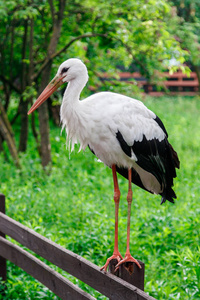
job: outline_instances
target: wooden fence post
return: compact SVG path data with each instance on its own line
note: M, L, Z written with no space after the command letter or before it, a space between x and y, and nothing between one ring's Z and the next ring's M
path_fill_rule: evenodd
M142 268L143 269L139 269L139 268L135 263L129 262L126 263L120 266L116 273L114 273L115 267L117 263L117 261L118 260L114 259L110 261L109 268L110 273L111 273L126 281L127 282L144 291L144 278L145 268L145 264L139 260L138 261L140 264Z
M7 278L7 272L6 263L6 259L0 256L0 278L5 282ZM4 213L5 215L5 196L2 194L0 194L0 212ZM5 234L4 234L0 232L0 236L4 237L5 239Z

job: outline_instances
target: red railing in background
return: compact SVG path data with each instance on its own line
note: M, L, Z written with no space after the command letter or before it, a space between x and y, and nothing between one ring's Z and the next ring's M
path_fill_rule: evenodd
M195 72L191 72L189 77L188 78L186 74L184 74L180 71L172 74L165 72L160 75L167 79L166 80L162 82L162 86L156 85L156 82L152 83L153 82L150 83L144 76L137 72L132 73L128 72L123 72L119 73L120 79L120 81L126 81L131 84L137 84L138 86L143 88L145 92L146 93L153 96L160 96L164 94L168 93L172 95L174 94L178 94L192 96L197 95L199 90L199 84L198 80L197 75ZM107 79L109 78L105 73L102 77L102 78Z

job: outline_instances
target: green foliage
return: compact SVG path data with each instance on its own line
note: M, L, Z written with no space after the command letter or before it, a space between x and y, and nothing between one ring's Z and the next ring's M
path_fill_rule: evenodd
M111 170L98 162L94 155L88 150L78 153L78 146L73 153L69 154L65 147L65 133L60 134L60 129L51 125L52 161L52 171L49 177L41 167L34 140L30 136L28 152L21 155L22 170L17 170L11 162L5 162L3 156L0 156L1 171L0 176L1 188L0 192L5 194L7 199L7 214L11 217L70 250L82 256L100 266L104 264L107 257L112 254L114 243L114 216L113 187ZM177 173L178 177L175 181L175 188L177 199L174 205L168 202L160 207L160 197L148 193L134 186L134 200L132 204L131 235L131 252L135 257L145 262L145 291L157 299L168 300L198 300L200 296L200 253L199 249L200 239L200 223L199 219L200 209L199 195L200 191L200 160L199 153L200 135L200 119L199 115L200 105L199 98L162 97L158 99L146 98L143 102L162 119L169 133L169 140L178 153L181 163L181 168ZM8 285L6 299L58 299L53 294L14 265L9 262ZM121 253L125 255L126 242L127 202L126 204L127 181L119 175L119 183L121 191L121 198L119 216L119 245ZM99 299L106 299L87 286L70 276L58 270L75 283Z
M170 32L169 27L169 20L171 19L170 6L165 0L155 0L123 1L119 2L115 0L104 1L90 0L78 0L73 2L67 3L64 12L65 17L62 25L57 52L50 54L54 57L53 72L62 61L70 57L78 57L86 61L91 73L102 71L102 65L107 73L114 67L116 72L116 66L121 65L127 67L132 63L144 74L150 78L156 76L155 71L162 70L167 67L163 64L163 60L168 60L175 56L182 66L186 52L180 47L179 43ZM34 79L37 83L36 88L38 92L41 71L43 64L47 58L47 53L50 39L53 33L53 27L57 14L52 20L52 11L57 12L58 1L52 4L52 8L48 0L40 1L36 0L32 1L8 1L0 0L0 35L3 37L0 43L1 49L1 56L0 63L2 72L0 80L8 85L11 93L13 93L13 85L19 89L19 83L22 79L21 76L22 68L28 80L25 85L30 85ZM103 83L96 77L95 85L100 85ZM28 68L32 57L32 68ZM33 34L31 38L31 30L33 30ZM33 73L30 75L30 69ZM84 37L87 33L88 37Z
M189 53L189 57L188 58L191 64L195 66L200 66L200 57L199 53L200 47L200 8L198 0L177 0L172 2L174 5L174 17L172 19L170 31L177 35L182 44L183 48L187 49Z
M33 96L35 97L37 96L37 92L34 86L34 82L32 85L33 86L27 86L24 91L22 95L24 101Z
M0 45L0 98L6 110L15 105L16 109L12 121L15 122L16 118L21 118L21 136L19 144L19 151L26 151L27 141L27 111L37 94L43 90L50 78L54 76L60 63L71 57L77 57L86 62L90 77L90 89L84 90L83 96L88 96L92 90L99 91L103 89L112 90L113 85L117 85L116 90L128 90L136 95L140 92L139 84L135 80L134 91L118 80L118 71L122 69L141 72L148 81L156 82L158 86L164 79L160 72L169 68L171 72L179 68L189 75L189 69L184 66L185 58L188 58L188 52L181 47L179 41L175 37L174 29L171 24L172 13L170 4L165 0L152 0L122 1L110 0L106 1L102 0L50 1L29 0L11 1L0 0L0 34L1 38ZM43 118L40 122L40 138L38 142L43 166L50 162L50 154L44 146L48 140L48 129L47 120ZM108 76L108 80L101 78L102 72ZM170 64L175 58L176 66ZM175 30L177 26L176 17L174 20ZM41 132L41 128L46 128L45 132Z

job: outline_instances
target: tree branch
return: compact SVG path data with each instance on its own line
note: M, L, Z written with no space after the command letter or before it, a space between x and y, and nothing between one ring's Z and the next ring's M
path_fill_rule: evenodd
M77 37L73 39L60 50L52 55L51 58L52 59L58 56L71 46L74 42L83 38L90 37L94 37L99 36L104 37L108 37L108 35L106 34L102 34L95 33L91 34L84 34Z
M65 10L66 0L59 0L59 7L58 16L58 20L63 19L64 12Z
M71 46L72 44L78 40L88 37L94 37L99 36L103 37L108 38L108 35L106 34L92 33L94 34L84 34L74 38L60 50L52 54L51 56L47 57L46 58L37 73L34 74L32 78L33 81L36 80L41 73L51 60L58 56Z
M54 25L55 19L55 11L54 7L53 2L52 0L48 0L50 8L52 19Z

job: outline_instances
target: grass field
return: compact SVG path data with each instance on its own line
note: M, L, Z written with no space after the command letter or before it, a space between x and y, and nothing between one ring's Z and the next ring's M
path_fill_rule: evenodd
M51 126L52 160L52 171L49 176L42 170L34 142L30 136L28 153L21 155L22 170L17 170L11 161L5 162L3 156L0 156L1 171L0 176L0 192L5 194L7 199L7 214L13 218L63 246L100 266L104 264L106 258L112 254L114 241L114 214L112 172L96 159L88 150L78 153L78 147L70 156L65 147L65 133L60 134L60 128ZM177 195L177 199L174 205L168 202L161 206L159 196L152 195L136 187L133 189L134 200L132 204L131 231L131 251L134 256L145 263L145 291L157 299L176 300L174 299L195 300L200 299L200 154L200 98L163 97L163 98L148 98L144 100L145 104L157 114L163 121L169 134L169 140L177 151L181 162L181 168L178 172L174 187ZM9 262L8 267L8 287L6 297L0 299L58 299L49 290ZM126 201L127 181L119 176L119 182L121 190L121 198L119 216L119 246L121 253L125 254L126 240L127 205ZM71 280L99 299L107 299L82 283L66 274Z

